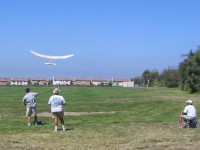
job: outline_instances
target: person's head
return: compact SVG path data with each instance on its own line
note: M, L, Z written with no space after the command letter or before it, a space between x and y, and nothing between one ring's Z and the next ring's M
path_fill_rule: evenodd
M60 94L60 90L57 88L56 87L53 91L53 92L55 95L59 95Z
M193 104L192 100L188 100L186 102L188 105L192 105Z
M25 91L26 93L30 92L30 88L26 88Z

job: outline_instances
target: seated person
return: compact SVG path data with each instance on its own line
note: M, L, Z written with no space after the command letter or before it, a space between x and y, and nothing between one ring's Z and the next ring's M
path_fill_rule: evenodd
M188 128L197 128L197 121L198 123L197 119L196 110L194 106L193 107L193 103L192 100L187 100L186 103L187 105L184 109L182 113L179 118L179 127L182 128L183 128L182 121L183 120L184 120L186 124L187 125L183 127Z

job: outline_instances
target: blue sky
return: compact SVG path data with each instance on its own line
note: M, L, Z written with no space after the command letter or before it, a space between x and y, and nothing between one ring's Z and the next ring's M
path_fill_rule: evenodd
M0 0L0 50L1 54L0 65L0 77L70 77L77 78L81 77L94 78L100 77L107 78L117 77L124 78L129 78L141 75L146 68L152 70L156 69L160 72L172 65L176 67L183 59L180 54L187 54L190 49L196 50L198 45L200 45L200 25L199 12L200 0L116 0ZM75 56L65 60L55 60L56 66L48 66L44 65L47 59L37 57L30 53L30 49L37 52L52 55L57 55L74 54Z

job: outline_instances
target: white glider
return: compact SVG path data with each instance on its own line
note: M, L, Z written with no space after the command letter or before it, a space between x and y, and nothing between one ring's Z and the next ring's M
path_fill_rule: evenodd
M74 56L74 54L67 55L61 56L54 56L42 54L32 51L30 51L31 53L35 55L40 57L49 59L51 61L48 63L44 63L47 65L56 65L56 64L51 62L53 58L54 59L64 59Z

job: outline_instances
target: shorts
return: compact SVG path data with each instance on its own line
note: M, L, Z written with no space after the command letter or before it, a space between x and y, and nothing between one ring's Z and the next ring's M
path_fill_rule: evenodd
M63 118L64 116L64 111L62 112L52 112L53 117L55 118L56 117Z
M28 109L27 107L26 114L27 116L31 116L33 113L33 116L37 116L37 108L35 107L29 107Z

